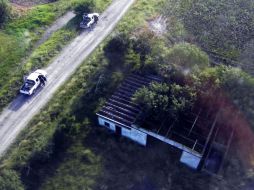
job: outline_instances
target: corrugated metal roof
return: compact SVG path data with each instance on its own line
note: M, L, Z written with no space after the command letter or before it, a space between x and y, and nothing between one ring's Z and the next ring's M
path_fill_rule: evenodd
M146 76L142 76L137 74L131 74L123 81L121 85L106 103L98 113L101 117L115 121L122 124L126 126L126 125L131 127L132 124L134 124L138 116L141 112L141 110L139 106L131 101L131 99L133 95L138 89L148 85L153 82L161 82L161 79L155 76L150 75Z

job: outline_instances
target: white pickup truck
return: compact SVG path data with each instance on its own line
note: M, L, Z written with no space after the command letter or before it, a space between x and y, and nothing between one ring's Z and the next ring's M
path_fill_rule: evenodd
M86 14L86 12L83 16L83 19L81 23L80 22L80 27L86 29L92 27L92 25L97 23L99 19L99 14L97 13L92 13Z
M24 83L21 88L20 91L20 93L27 95L30 95L34 94L35 90L41 85L46 82L46 79L47 75L46 71L38 69L39 70L37 70L30 74L25 78ZM42 81L43 80L45 81Z

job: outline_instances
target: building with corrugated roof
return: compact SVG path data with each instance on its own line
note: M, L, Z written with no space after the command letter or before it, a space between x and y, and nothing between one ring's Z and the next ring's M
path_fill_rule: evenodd
M214 141L217 136L218 131L221 130L217 124L218 112L216 114L213 109L208 110L207 105L203 107L200 105L193 108L192 112L182 116L180 121L176 122L166 118L160 123L149 123L149 121L145 121L141 124L137 121L142 111L141 107L133 102L131 99L133 95L138 89L149 85L153 82L162 82L160 78L151 75L143 76L135 74L130 74L123 82L113 95L108 100L98 113L97 113L99 125L107 128L117 134L128 138L142 145L146 146L149 138L156 139L173 146L182 151L180 161L194 169L208 167L206 168L212 167L212 170L217 171L221 167L217 163L222 162L224 149L222 149L227 147L230 140L230 136L225 137L225 143L219 148L214 145Z

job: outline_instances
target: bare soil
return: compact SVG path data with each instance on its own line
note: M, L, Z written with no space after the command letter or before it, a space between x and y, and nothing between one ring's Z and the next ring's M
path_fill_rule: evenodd
M167 19L162 16L157 16L157 17L148 21L148 26L150 30L156 34L156 35L161 36L166 33L167 33Z

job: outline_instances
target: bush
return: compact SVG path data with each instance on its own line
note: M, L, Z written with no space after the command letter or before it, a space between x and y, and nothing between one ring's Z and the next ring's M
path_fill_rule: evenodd
M9 8L6 0L0 0L0 27L1 27L8 17L9 15Z
M22 190L24 189L23 186L20 181L19 177L15 171L11 170L7 170L3 169L5 170L0 171L0 189L3 190Z
M175 83L171 84L163 83L152 83L149 87L145 87L138 90L136 92L133 96L132 101L142 106L143 111L146 112L145 117L155 119L155 121L162 121L165 117L169 117L177 120L180 113L185 112L191 108L196 100L196 94L193 88L187 86L181 86Z
M88 0L88 1L80 3L80 4L76 6L75 11L76 14L79 15L83 15L84 13L88 13L93 11L94 10L96 5L95 4L93 0Z
M193 71L200 69L204 69L204 68L209 66L209 59L206 53L201 50L196 46L188 43L181 43L176 45L169 51L168 57L169 63L170 64L172 64L181 70L182 70L187 73Z

